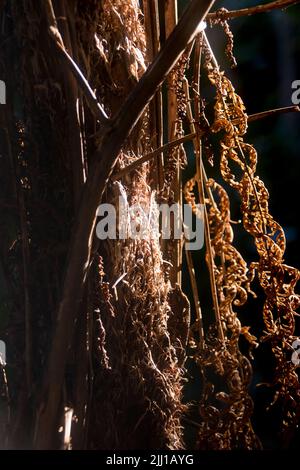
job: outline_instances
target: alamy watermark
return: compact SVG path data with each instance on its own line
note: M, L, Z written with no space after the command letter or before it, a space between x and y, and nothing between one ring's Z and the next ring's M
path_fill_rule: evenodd
M300 364L300 339L297 339L293 342L292 347L294 351L292 355L291 361L294 365L299 366Z
M294 80L291 86L293 90L296 90L292 93L291 100L294 105L299 105L300 103L300 80Z
M0 104L6 104L6 86L4 81L0 80Z
M116 240L123 240L127 239L136 240L159 240L160 238L164 240L185 240L187 250L200 250L204 244L204 205L197 204L195 216L190 205L185 203L182 207L180 204L158 204L152 200L148 204L137 204L129 205L127 201L124 197L120 196L116 207L111 204L102 204L98 206L97 215L100 219L96 226L96 235L101 240L109 239Z

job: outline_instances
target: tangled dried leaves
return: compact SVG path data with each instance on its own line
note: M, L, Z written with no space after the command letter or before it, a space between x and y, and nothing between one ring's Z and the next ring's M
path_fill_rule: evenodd
M201 372L203 384L199 410L201 419L198 443L200 449L223 449L244 448L251 449L259 447L259 442L252 428L250 419L253 411L253 403L248 391L252 375L252 370L249 360L239 351L239 340L241 334L245 334L252 346L256 346L256 338L250 334L247 327L242 328L234 307L243 305L247 300L247 296L250 289L246 263L233 245L233 233L230 221L229 199L225 190L211 178L206 183L206 189L210 188L213 201L207 203L210 232L210 241L214 257L214 270L218 299L219 313L223 335L223 339L219 336L217 327L213 325L207 333L204 343L199 345L194 356ZM192 191L197 175L185 185L185 198L191 204L196 216L200 216L199 209L195 204L196 198Z
M242 99L235 91L229 79L221 72L207 40L204 34L202 45L204 53L204 65L211 83L216 89L213 124L209 127L203 104L198 125L199 138L203 135L215 134L219 137L220 153L220 171L224 181L237 191L241 198L241 207L244 229L254 237L259 260L248 267L242 256L233 245L233 231L231 226L229 197L225 189L213 179L206 178L199 146L195 147L196 158L201 158L196 175L186 183L184 190L185 199L191 206L196 217L203 217L197 202L204 202L209 226L206 235L206 258L208 266L212 265L213 271L212 282L216 289L215 312L215 324L210 326L201 339L197 335L197 324L192 328L195 351L194 358L199 366L203 383L203 391L200 403L200 428L198 444L200 448L229 449L238 447L257 448L260 444L251 426L253 406L248 390L252 374L252 369L248 359L240 353L239 339L242 334L250 344L250 350L259 345L247 325L242 327L235 309L246 303L256 274L266 297L263 309L263 318L266 330L260 340L270 343L276 362L274 377L275 401L279 400L282 408L282 435L292 435L299 421L300 412L300 389L296 366L291 362L292 344L295 339L295 317L300 298L295 292L295 287L300 275L299 271L284 264L285 240L283 229L273 218L269 212L269 193L256 173L257 153L253 146L243 141L247 128L247 116ZM195 193L196 184L204 185L206 195L203 201ZM209 162L213 163L212 147L204 143L203 148ZM232 56L232 34L226 51ZM217 22L222 24L229 33L221 15ZM212 376L219 377L213 384ZM221 333L217 323L221 323Z
M247 127L247 117L242 99L236 93L231 83L217 67L212 57L208 54L206 65L210 81L216 88L215 114L212 132L220 134L220 148L221 152L220 171L225 181L239 193L242 204L243 224L246 231L253 236L260 261L251 264L248 275L248 282L253 280L255 273L263 289L266 297L263 309L263 317L266 330L261 340L269 342L276 360L276 364L273 383L276 393L275 400L280 399L283 407L283 432L287 432L296 426L299 419L300 401L300 387L296 367L291 361L291 345L295 338L295 320L296 310L300 304L300 298L295 292L295 287L300 275L298 270L285 264L284 257L286 244L284 232L279 223L275 221L269 211L269 194L262 180L256 175L257 153L253 146L244 141L244 137Z

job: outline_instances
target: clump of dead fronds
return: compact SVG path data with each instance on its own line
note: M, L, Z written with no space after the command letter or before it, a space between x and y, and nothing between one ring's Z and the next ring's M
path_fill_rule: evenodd
M276 361L274 384L276 392L275 400L281 399L283 407L283 432L296 425L299 415L299 395L300 387L295 365L290 361L291 345L295 338L295 310L299 305L299 297L294 290L300 275L298 270L284 264L285 240L283 229L273 218L269 212L269 194L264 184L256 174L257 158L257 153L252 145L244 142L244 137L247 127L247 117L242 99L236 93L231 83L219 69L211 50L208 45L206 60L206 64L209 79L216 88L216 97L214 122L211 129L213 133L223 132L220 141L221 153L220 170L224 180L237 190L241 197L244 229L254 237L255 242L260 261L256 263L252 263L249 269L248 279L252 281L256 273L266 296L263 312L266 331L261 340L268 341L271 345Z
M246 303L251 284L256 273L266 296L263 314L266 330L260 341L269 341L276 360L274 375L275 401L280 399L283 411L282 418L283 432L289 434L299 420L299 381L295 365L290 361L292 344L295 339L295 310L299 305L299 296L293 291L299 278L299 271L284 264L285 240L282 228L270 215L268 202L269 196L264 184L256 174L257 154L252 145L243 142L247 127L247 116L242 99L237 95L229 79L221 72L204 33L201 44L195 50L197 55L203 47L204 65L210 81L216 90L216 96L214 121L210 127L203 106L199 100L199 85L195 79L196 93L194 105L198 128L192 122L192 130L196 130L195 151L197 162L197 173L185 186L185 198L191 205L196 217L202 217L205 225L206 255L210 279L215 318L215 322L206 333L203 329L203 322L201 310L192 329L193 335L192 345L196 348L194 357L199 366L203 382L203 394L200 403L200 421L199 448L229 449L237 447L254 448L260 445L251 425L253 406L248 390L252 375L249 360L239 351L239 337L243 334L253 348L259 345L247 326L242 326L234 310ZM212 149L205 142L203 147L199 143L204 135L206 142L208 133L220 135L220 172L226 183L237 190L242 200L243 223L246 231L254 237L260 261L248 266L233 245L233 231L231 226L229 198L224 188L213 179L207 179L202 157L203 149L208 151L206 157L213 164ZM214 375L222 379L224 390L219 390L210 378ZM199 301L191 268L195 306ZM198 202L204 204L204 214L199 213ZM193 120L191 106L188 119ZM232 53L232 43L227 52ZM220 15L218 22L224 22ZM197 187L199 196L194 192ZM189 265L193 260L189 257Z
M180 418L183 407L181 403L181 381L184 356L184 338L181 342L178 334L172 326L173 318L179 313L177 305L171 310L172 289L167 277L158 239L154 237L149 226L149 233L140 240L109 241L101 247L105 275L100 280L100 315L105 335L105 348L108 360L105 366L96 371L96 387L93 399L93 407L96 419L91 428L90 445L97 448L113 445L119 448L132 448L136 446L164 447L177 449L182 447L182 431ZM107 81L102 76L97 78L97 89L101 89L110 111L114 111L112 95L120 103L145 69L145 41L140 12L135 1L124 3L106 1L98 23L96 47L102 50L101 59ZM120 198L126 208L133 206L141 209L135 213L135 224L145 212L152 219L155 208L155 194L147 182L151 176L147 167L143 167L124 179L109 186L106 199L118 208ZM135 161L138 155L150 150L149 119L147 111L124 147L118 163L119 169ZM123 229L130 229L130 220L121 220ZM153 433L149 436L149 429L153 429Z

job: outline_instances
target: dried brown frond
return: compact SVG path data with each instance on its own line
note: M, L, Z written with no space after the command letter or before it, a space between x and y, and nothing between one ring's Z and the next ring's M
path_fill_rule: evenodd
M196 175L186 183L184 190L185 199L191 206L195 216L204 219L205 229L206 259L210 275L212 295L214 302L215 323L203 334L201 329L198 337L198 323L202 320L198 318L192 328L192 343L196 349L193 357L199 368L203 384L203 388L199 405L200 421L200 428L198 436L198 446L202 449L224 449L243 448L252 449L261 446L251 426L251 417L253 409L253 403L248 391L252 373L252 368L247 358L240 353L239 346L240 335L249 330L243 329L234 308L246 302L250 284L247 274L248 270L247 265L240 254L233 246L233 231L231 226L229 197L224 189L212 179L207 180L202 158L202 147L198 140L199 132L194 142L197 170ZM195 128L191 105L188 105L188 115L192 133ZM252 347L256 346L255 337L248 335ZM204 216L199 207L199 201L204 207ZM197 185L199 200L193 191ZM189 93L187 85L185 89L189 102ZM197 109L197 99L194 107Z
M234 38L233 33L232 33L228 22L226 19L226 15L229 11L225 8L220 8L216 13L213 19L209 20L210 24L213 25L219 24L224 30L227 40L225 51L225 53L227 56L230 62L232 68L236 67L237 65L236 59L235 59L233 51L234 47Z
M257 153L253 146L243 141L247 126L247 117L242 99L236 93L231 83L219 69L211 52L208 51L207 69L210 80L216 87L215 117L212 130L215 134L220 132L220 142L221 156L220 169L224 180L237 190L240 195L242 203L243 223L246 231L254 237L256 247L260 260L256 263L252 263L250 272L256 273L266 296L263 312L266 332L262 339L270 343L276 362L273 385L276 391L276 399L280 399L283 409L283 431L288 432L296 427L299 419L300 401L300 385L295 365L291 361L291 345L295 338L295 314L300 302L300 298L295 292L295 287L300 276L299 270L288 266L284 262L285 244L285 237L283 229L273 218L269 212L269 194L264 184L256 174L257 158Z
M252 449L261 446L254 432L250 421L253 409L253 403L248 391L252 374L252 368L247 358L240 353L239 346L239 339L241 334L245 334L252 347L257 347L256 338L248 332L248 327L242 327L237 315L234 310L246 302L250 284L247 274L247 265L239 253L233 246L233 233L230 222L229 199L224 189L211 178L206 184L214 196L214 204L210 205L208 214L209 218L212 251L214 255L214 269L220 315L224 337L224 342L215 337L216 329L212 329L206 336L205 343L200 345L194 357L200 369L204 387L200 402L200 426L198 444L200 449L224 449L243 448ZM195 197L189 188L194 185L194 181L189 181L185 191L187 201L192 205L196 215L198 210L195 206ZM213 375L217 377L214 384ZM193 342L198 344L195 337Z

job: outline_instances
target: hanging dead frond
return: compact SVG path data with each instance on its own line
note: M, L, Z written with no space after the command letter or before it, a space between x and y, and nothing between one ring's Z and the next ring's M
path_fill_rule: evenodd
M295 364L291 363L291 345L295 338L295 321L296 309L300 303L300 298L295 292L295 287L300 276L299 270L288 266L284 263L285 243L285 237L283 229L273 218L269 212L269 194L264 184L256 174L257 158L257 153L253 146L244 141L244 137L247 127L247 117L242 99L236 93L231 83L220 70L208 45L206 65L210 81L216 88L215 116L212 131L220 134L220 146L221 154L220 169L224 180L240 194L244 228L254 237L256 247L260 260L256 263L252 263L250 272L256 273L266 296L263 312L266 332L261 339L270 343L276 362L273 385L276 391L276 400L280 398L283 408L283 432L289 432L289 428L295 428L299 419L300 401L300 386Z
M205 229L206 259L210 275L212 294L216 321L207 332L201 330L197 341L199 317L192 329L192 344L196 349L193 357L200 369L203 386L199 407L200 415L200 428L198 436L198 446L202 449L229 449L241 447L251 449L259 447L259 442L252 428L251 419L253 403L248 390L250 383L252 371L249 361L239 350L240 335L249 328L243 329L235 311L236 307L242 305L246 302L249 290L248 267L240 254L233 246L233 231L231 225L229 197L223 188L212 179L207 180L202 159L202 148L198 133L194 142L197 170L196 175L185 184L184 192L186 201L190 204L196 217L204 219ZM196 130L190 104L188 105L188 115L192 132ZM193 188L198 187L199 202L204 206L204 216ZM252 347L256 346L255 338L248 334ZM188 99L189 93L187 83L185 89ZM194 107L197 109L197 99Z

